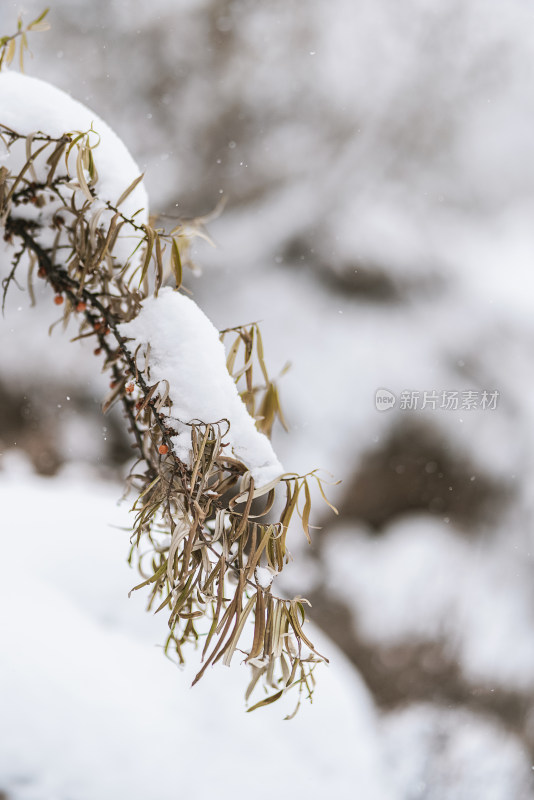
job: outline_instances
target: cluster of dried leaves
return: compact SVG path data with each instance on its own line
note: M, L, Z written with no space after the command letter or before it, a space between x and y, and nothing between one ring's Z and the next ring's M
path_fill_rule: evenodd
M119 209L138 181L129 186L115 205L97 199L98 178L94 131L68 133L57 139L38 132L26 137L0 124L0 135L7 149L24 147L26 160L18 175L0 168L0 223L15 251L10 272L3 282L3 300L22 270L27 270L26 284L33 303L35 274L49 284L63 310L61 322L78 326L74 339L91 338L111 378L111 391L103 406L105 411L120 401L134 437L138 456L127 483L137 494L130 560L136 561L143 580L135 589L149 587L149 608L168 614L170 630L165 650L183 663L186 642L202 646L202 666L195 681L216 661L229 665L237 650L253 671L246 694L247 702L258 684L266 689L248 710L271 703L293 687L299 687L298 707L302 696L312 697L315 663L324 660L303 631L305 599L277 597L271 591L272 579L290 558L286 542L291 517L297 513L308 538L311 501L310 483L315 480L325 500L321 479L314 473L305 476L285 475L259 491L246 467L225 452L226 423L191 425L192 465L186 465L173 453L171 416L172 398L167 382L151 383L148 363L142 364L118 326L136 317L144 297L165 285L181 286L184 255L189 237L201 228L201 221L179 223L168 233L125 216ZM229 349L228 367L258 428L269 435L275 419L281 415L278 391L266 372L260 330L256 324L222 332L236 336ZM124 263L114 254L118 239L126 232L136 239L135 249ZM259 367L262 380L256 385L254 366Z

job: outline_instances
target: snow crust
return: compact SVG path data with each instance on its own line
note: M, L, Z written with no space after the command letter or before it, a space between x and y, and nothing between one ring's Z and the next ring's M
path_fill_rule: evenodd
M130 347L134 353L139 346L143 354L149 353L150 382L168 381L173 405L169 424L178 431L172 440L177 456L186 463L191 460L191 432L189 423L196 422L213 423L228 420L230 428L227 438L234 455L248 467L257 487L263 486L283 474L284 470L267 437L257 429L238 393L236 386L226 367L225 351L216 328L193 300L167 287L161 290L157 296L145 300L141 311L134 320L120 326L121 334L132 339Z

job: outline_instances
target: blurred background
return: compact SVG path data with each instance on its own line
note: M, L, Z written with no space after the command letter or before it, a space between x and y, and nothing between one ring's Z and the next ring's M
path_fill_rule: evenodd
M150 0L53 0L50 32L33 36L27 72L56 84L92 108L118 132L144 171L153 213L186 217L209 214L224 196L227 207L208 227L217 248L200 244L194 253L202 274L187 274L186 287L219 329L260 319L269 368L275 376L290 358L293 367L279 382L290 433L275 431L274 444L287 469L303 472L318 467L343 482L329 490L340 516L316 503L316 531L311 549L295 529L285 591L303 593L312 603L311 617L350 661L367 721L347 750L358 752L371 724L376 760L360 796L405 800L505 800L534 797L534 561L534 313L534 8L523 0L409 0L401 5L395 0ZM46 476L51 488L76 475L96 483L120 479L132 454L120 415L101 418L100 405L106 384L90 352L45 329L56 317L46 299L31 310L26 293L10 294L0 341L0 475ZM0 32L9 33L20 10L37 17L41 2L3 2L0 10ZM387 411L376 407L376 391L390 391L397 400ZM355 700L350 713L357 719L364 713ZM376 788L386 774L384 794Z

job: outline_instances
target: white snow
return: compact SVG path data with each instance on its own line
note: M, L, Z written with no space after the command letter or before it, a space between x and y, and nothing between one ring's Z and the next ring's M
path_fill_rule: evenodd
M431 797L437 800L474 800L479 797L488 800L529 800L532 796L531 760L526 747L515 735L491 720L466 710L427 704L414 704L386 717L382 727L390 771L396 779L400 796L408 800L420 800Z
M167 287L161 290L157 296L146 299L137 317L129 323L120 326L122 335L131 338L130 349L134 354L139 346L145 354L149 344L150 383L167 380L173 405L170 423L178 432L172 439L177 456L187 464L191 459L191 432L188 423L199 421L207 424L227 420L231 423L228 438L235 456L248 467L257 487L263 486L280 476L284 471L267 437L258 431L238 393L236 386L226 367L225 351L216 328L193 300Z
M269 567L256 567L255 572L255 577L258 585L267 590L272 584L273 580L277 573L276 571Z
M242 696L248 677L248 667L214 668L194 688L190 688L195 665L182 673L163 654L159 646L165 638L165 619L144 612L142 591L127 597L138 576L125 563L129 546L127 509L116 505L121 487L66 477L50 480L33 478L20 469L0 476L0 501L2 505L0 607L2 635L0 639L0 788L13 800L48 800L67 797L71 800L172 799L183 796L196 800L216 794L221 800L270 799L277 788L283 796L319 800L327 796L350 800L356 795L369 800L400 800L390 786L377 732L377 723L367 691L344 659L324 637L321 644L331 656L331 667L322 667L313 706L304 705L295 719L286 723L282 716L292 710L297 697L288 695L286 708L276 705L246 715ZM198 652L189 651L190 660L198 662Z
M327 576L326 581L331 593L349 605L364 640L378 644L400 644L405 641L426 642L441 642L450 657L457 659L465 675L472 681L531 692L534 686L534 642L530 633L534 625L534 593L531 580L531 560L516 548L503 542L497 551L476 539L470 541L451 525L426 515L409 515L393 524L378 538L359 528L336 527L326 541L324 565Z
M92 111L84 105L49 83L4 68L0 73L0 123L25 136L39 132L57 138L66 133L85 132L92 128L96 133L90 135L90 144L95 145L93 155L99 178L95 186L97 198L93 205L93 213L102 206L102 200L115 204L128 187L138 178L141 172L125 145L109 126ZM121 204L120 211L128 218L134 216L138 225L148 222L148 197L142 180ZM2 151L1 163L16 176L27 159L24 143L20 142L12 146L10 152ZM125 226L120 234L114 253L119 260L126 260L135 248L139 236L131 226ZM49 169L45 166L46 158L52 153L52 149L46 151L44 158L35 160L35 173L40 180L45 180ZM68 157L68 172L75 179L77 150L75 146ZM50 204L41 211L41 217L44 221L52 206L56 210L58 206ZM111 211L103 213L100 219L102 224L111 219ZM65 166L61 162L55 175L65 174ZM84 198L78 189L78 206L83 203ZM68 202L69 191L63 188L63 195ZM33 142L33 151L37 150L39 143Z

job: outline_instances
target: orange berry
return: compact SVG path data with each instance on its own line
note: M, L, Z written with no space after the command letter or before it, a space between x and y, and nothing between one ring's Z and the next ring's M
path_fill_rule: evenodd
M114 389L117 385L117 381L113 380L110 383L110 388Z
M134 392L135 386L132 382L125 387L125 391L130 394Z
M161 444L158 449L158 450L161 455L165 455L167 454L169 449L167 445L163 444Z
M97 320L94 324L94 329L98 331L102 326L102 323L98 321Z
M47 276L46 270L42 267L40 268L39 268L37 273L39 278L40 277L43 278Z
M85 311L87 306L86 307L86 303L82 301L81 301L77 303L76 307L76 311L81 312Z
M94 350L94 356L95 354L97 356L101 354L102 350L103 349L99 347Z
M64 300L63 296L59 294L54 297L54 302L56 305L60 305L63 304Z

